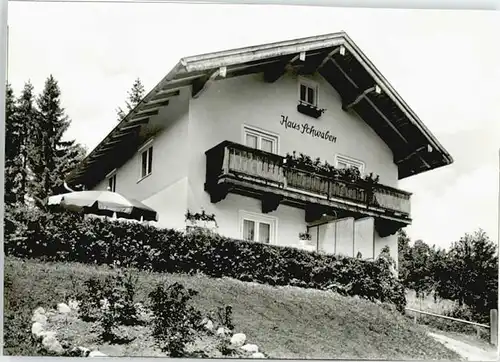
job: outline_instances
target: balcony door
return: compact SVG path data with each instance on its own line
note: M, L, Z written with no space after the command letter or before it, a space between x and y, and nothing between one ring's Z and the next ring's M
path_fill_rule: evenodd
M278 154L278 136L260 129L255 128L246 126L244 128L244 144L249 147L259 149L268 152Z

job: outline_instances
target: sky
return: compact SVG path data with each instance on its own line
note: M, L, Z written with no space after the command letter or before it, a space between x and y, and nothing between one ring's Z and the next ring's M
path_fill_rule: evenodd
M292 6L223 5L24 3L9 3L9 61L8 78L17 95L29 79L39 93L49 73L58 80L62 93L62 104L72 121L68 136L87 146L89 151L99 143L116 124L116 108L122 105L135 78L140 77L147 91L151 90L182 57L233 48L335 32L345 30L455 159L453 165L401 180L399 188L412 192L412 225L406 229L412 240L421 239L431 245L447 247L462 236L482 228L495 243L498 237L500 123L500 53L497 36L500 32L500 20L497 12L477 11L460 11L333 8Z

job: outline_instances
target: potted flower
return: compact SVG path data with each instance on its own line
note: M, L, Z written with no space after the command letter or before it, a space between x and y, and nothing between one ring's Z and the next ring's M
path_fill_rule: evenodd
M207 214L204 209L199 213L194 213L189 210L188 209L185 215L185 219L187 224L187 231L200 230L215 230L218 226L215 218L215 214Z
M310 241L311 239L311 234L307 232L303 232L299 233L299 239L305 241Z

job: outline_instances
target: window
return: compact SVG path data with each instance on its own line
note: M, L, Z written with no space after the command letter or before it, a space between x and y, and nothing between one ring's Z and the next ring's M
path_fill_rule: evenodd
M106 179L108 180L108 185L107 190L109 191L116 192L116 169L114 169L106 175Z
M361 174L363 175L365 166L363 162L349 157L340 155L336 155L336 167L339 168L345 168L354 167L358 168Z
M317 97L318 99L318 85L315 83L308 80L301 79L299 82L299 98L300 102L305 103L312 106L317 106L318 102Z
M276 223L276 219L271 217L264 216L260 214L256 214L245 212L241 212L241 236L243 240L264 243L269 244L273 244L275 240Z
M116 192L116 174L114 174L108 178L108 190L114 192Z
M141 178L143 178L151 174L152 172L153 151L153 147L149 146L146 150L142 151L141 160Z
M278 153L278 137L264 131L248 127L244 127L244 141L246 146L259 149L267 152L274 153Z

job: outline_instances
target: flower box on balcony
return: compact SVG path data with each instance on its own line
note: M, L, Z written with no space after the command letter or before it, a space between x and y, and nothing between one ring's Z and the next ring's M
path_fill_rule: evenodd
M297 106L297 111L301 113L317 119L318 118L325 112L325 109L322 109L304 102L300 101L298 105Z
M377 208L373 212L384 214L399 213L392 216L405 221L410 218L410 193L380 184L378 176L371 174L362 176L357 168L345 168L339 169L320 160L295 152L284 157L274 154L254 149L233 142L225 141L206 152L207 156L207 171L205 189L210 194L212 203L216 203L225 198L231 190L232 185L236 183L240 188L237 192L254 197L260 193L277 195L277 199L284 198L293 205L305 203L314 203L313 196L323 199L317 203L325 204L331 199L333 207L341 207L353 209L353 203L358 211L362 208Z

